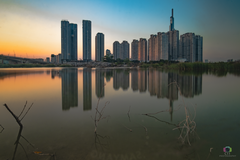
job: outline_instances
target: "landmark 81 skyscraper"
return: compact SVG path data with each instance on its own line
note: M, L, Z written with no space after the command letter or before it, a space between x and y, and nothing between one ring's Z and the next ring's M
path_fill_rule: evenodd
M77 24L69 23L70 22L66 20L62 20L61 23L61 52L62 56L61 59L66 61L73 60L77 60Z
M86 61L91 61L91 21L87 20L83 20L82 26L83 32L83 60Z

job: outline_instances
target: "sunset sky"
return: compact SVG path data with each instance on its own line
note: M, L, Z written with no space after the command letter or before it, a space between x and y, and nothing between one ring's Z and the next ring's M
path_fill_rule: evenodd
M239 8L240 4L240 0L67 0L0 0L0 54L7 54L31 58L43 58L50 57L51 54L56 54L61 53L61 20L65 19L72 23L78 24L78 59L82 59L82 20L92 20L92 58L95 59L95 36L98 32L102 32L105 36L105 50L108 49L112 50L113 42L126 40L131 44L133 39L145 38L148 39L151 34L157 34L157 32L167 32L169 28L171 12L172 7L174 9L175 27L181 35L187 32L191 32L203 36L203 59L208 59L211 61L225 61L231 58L235 60L240 58L240 19L239 21L240 12Z

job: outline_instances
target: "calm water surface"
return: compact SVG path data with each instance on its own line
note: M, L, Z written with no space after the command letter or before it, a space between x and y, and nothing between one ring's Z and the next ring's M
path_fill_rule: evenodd
M0 69L0 114L0 160L12 159L16 150L15 159L23 160L25 159L38 160L54 159L47 154L55 154L58 160L73 160L77 159L90 160L130 160L147 159L152 160L163 159L167 160L176 159L184 160L191 159L201 160L210 159L221 159L220 155L224 155L223 148L229 145L232 149L231 154L237 157L222 159L240 159L239 137L240 131L240 122L239 118L240 112L240 77L229 74L226 76L220 77L205 74L201 75L182 74L162 72L157 70L141 70L133 69L129 70L68 68L32 68L30 69ZM184 105L187 109L192 119L195 115L196 131L189 135L191 147L187 142L183 144L179 138L181 130L175 129L177 124L186 118ZM27 106L20 118L24 115L33 102L32 107L21 122L24 127L19 135L19 126L13 117L3 105L6 103L16 116L20 115L27 100ZM97 123L97 135L93 132ZM168 85L172 82L176 82L179 88L174 84ZM17 147L13 144L18 140ZM213 148L210 155L210 148ZM95 110L98 105L98 111Z

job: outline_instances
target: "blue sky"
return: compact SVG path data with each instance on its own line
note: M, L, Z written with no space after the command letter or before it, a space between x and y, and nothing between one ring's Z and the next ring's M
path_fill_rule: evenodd
M0 54L12 54L13 50L22 56L26 55L45 58L51 54L57 54L61 52L61 41L60 24L62 19L66 19L73 23L78 23L78 58L82 58L82 19L92 20L92 57L94 60L94 39L97 32L101 32L105 34L105 50L109 48L112 52L112 45L115 40L121 42L126 39L130 44L133 39L145 38L149 38L151 34L157 34L157 32L167 32L169 28L171 9L174 7L175 29L179 30L180 35L190 31L203 36L203 55L204 59L209 59L213 61L225 61L230 58L236 59L240 59L240 49L238 37L240 37L240 22L239 18L240 12L238 8L240 4L239 0L147 0L67 0L43 0L39 1L35 0L0 0L0 34L2 37L0 40Z

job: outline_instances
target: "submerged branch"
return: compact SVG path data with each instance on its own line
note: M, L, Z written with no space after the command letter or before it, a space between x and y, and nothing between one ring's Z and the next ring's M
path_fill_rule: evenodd
M8 104L4 104L4 105L9 112L10 112L17 122L19 125L21 129L23 126L21 123L21 122L17 116L13 113L7 105Z

